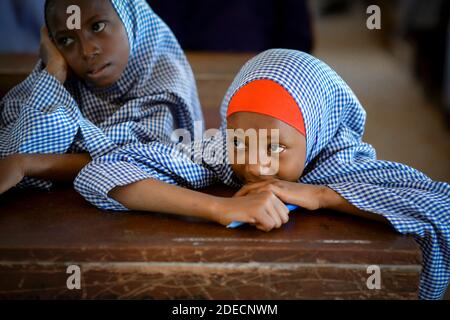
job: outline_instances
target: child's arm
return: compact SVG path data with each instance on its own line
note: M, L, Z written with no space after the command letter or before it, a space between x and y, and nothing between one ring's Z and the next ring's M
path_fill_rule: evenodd
M388 220L380 215L364 211L360 209L353 205L340 195L336 192L330 188L322 185L323 190L322 193L322 208L326 209L330 209L350 214L373 220L379 221L384 223L391 224Z
M22 159L25 176L46 180L62 182L72 182L84 166L86 166L92 159L88 153L82 153L78 154L25 154L19 155Z
M272 179L246 185L233 196L236 197L246 196L260 192L271 192L281 199L285 203L296 205L309 210L328 209L334 210L374 220L386 223L389 223L387 219L379 215L361 210L349 202L329 187L317 185L311 185Z
M11 90L0 102L0 162L0 194L19 183L26 176L49 180L73 180L72 176L76 176L73 166L78 167L79 158L64 155L51 158L58 154L63 154L70 146L79 130L81 113L74 99L63 85L66 80L69 68L63 57L49 38L47 30L44 26L41 30L41 39L40 56L43 63L37 65L30 76L23 82ZM26 161L25 155L16 155L19 153L27 153L27 157L33 157L34 160ZM33 181L27 181L28 185L33 185ZM52 172L51 167L57 171ZM40 159L37 154L42 155Z
M278 228L288 221L288 210L280 200L270 192L239 198L226 198L214 196L151 179L147 179L125 186L117 187L110 191L108 195L129 209L134 210L166 213L197 217L214 221L226 226L233 221L241 221L255 225L259 230L269 231L274 228Z
M42 27L40 32L41 36L40 51L40 56L43 62L46 66L47 72L52 75L62 84L64 84L67 78L68 71L68 67L66 62L61 54L49 36L48 30L46 26Z
M70 182L73 181L81 169L91 161L89 154L15 154L0 160L0 194L17 185L25 176L46 180L57 181L62 182L66 181Z

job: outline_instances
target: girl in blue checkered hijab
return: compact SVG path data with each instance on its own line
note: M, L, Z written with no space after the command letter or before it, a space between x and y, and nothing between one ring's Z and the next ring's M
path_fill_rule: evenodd
M267 144L259 147L269 149L276 157L280 169L274 175L263 175L264 167L260 160L255 163L232 164L233 172L245 186L235 195L242 196L269 190L284 202L312 209L323 207L359 215L378 217L388 221L399 233L413 235L423 251L423 266L420 285L420 297L426 299L442 298L450 278L450 187L447 183L433 181L421 172L399 163L377 160L375 149L362 141L366 116L365 110L347 84L329 67L319 60L307 54L289 50L270 50L257 56L244 66L229 89L223 103L221 112L228 128L246 130L250 128L279 129L279 140L273 145L267 137ZM246 142L237 135L232 142L236 154L247 148ZM315 196L314 188L324 196Z
M80 169L92 159L128 144L168 140L172 131L177 128L183 128L193 133L195 121L201 125L203 120L195 83L191 69L176 39L165 23L155 14L144 0L47 0L45 7L47 29L43 28L41 35L41 59L27 79L8 93L0 103L0 158L6 158L0 162L0 193L22 181L21 185L49 187L47 180L73 180ZM80 26L76 19L79 12Z
M96 159L81 171L75 182L76 189L88 200L102 209L154 211L201 217L226 225L234 221L246 222L266 231L280 227L288 221L288 207L284 204L292 204L311 210L327 208L388 222L400 233L414 236L423 251L423 266L420 285L420 297L424 299L442 298L450 278L450 187L447 183L433 181L421 172L400 163L377 160L374 147L362 141L366 116L364 109L348 85L325 63L305 53L289 50L277 49L264 52L249 61L238 74L225 96L221 110L223 125L218 133L190 144L172 145L155 141L145 145L129 145ZM216 197L191 190L207 186L218 181L241 189L231 198ZM256 162L250 162L248 139L242 133L252 129L265 133L258 137ZM244 154L244 162L235 161L240 152ZM265 153L270 161L262 161L260 155Z

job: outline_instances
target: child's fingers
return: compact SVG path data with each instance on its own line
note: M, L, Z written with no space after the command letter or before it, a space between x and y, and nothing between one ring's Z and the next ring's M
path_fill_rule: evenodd
M244 186L243 189L239 190L239 192L234 195L234 197L245 196L251 194L255 194L265 192L269 192L273 194L281 200L282 202L287 200L284 197L283 191L277 186L276 185L269 182L264 182L264 183L252 185Z
M273 217L272 214L270 214L269 210L265 210L259 214L258 215L254 224L258 229L265 231L269 231L273 229L276 225L276 222Z
M271 183L269 182L271 181L262 181L254 183L244 185L240 190L233 195L233 197L245 196L246 195L252 192L256 191L261 188Z
M273 207L272 210L269 211L270 213L271 218L273 219L274 225L272 225L272 228L279 228L283 225L282 220L278 211L276 207Z
M272 230L274 228L267 228L266 226L260 225L256 225L255 227L260 230L266 232L268 232Z
M275 200L277 200L274 204L276 209L283 224L287 223L289 220L289 210L283 202L278 199Z
M48 30L45 26L41 28L41 48L44 47L43 49L44 49L50 52L50 53L54 53L59 52L53 40L50 35Z
M280 215L280 211L282 211L276 206L278 205L277 201L279 201L272 193L272 197L270 205L268 209L267 210L268 214L270 215L272 219L275 224L273 227L277 228L281 227L282 223L282 219Z
M246 184L248 185L245 185L237 192L232 196L234 197L238 197L247 195L250 191L254 189L254 187L250 185Z
M43 43L47 43L51 41L50 37L49 36L48 28L45 26L44 25L41 29L40 33L41 39L41 40Z
M49 58L49 49L51 45L51 40L49 39L47 26L46 28L44 25L41 29L40 33L41 37L40 42L40 57L43 61L45 65L47 65Z
M277 227L282 227L280 226L288 221L288 214L289 210L287 208L276 196L273 202L273 211L277 216L277 222L280 221L280 222L279 226L277 223Z

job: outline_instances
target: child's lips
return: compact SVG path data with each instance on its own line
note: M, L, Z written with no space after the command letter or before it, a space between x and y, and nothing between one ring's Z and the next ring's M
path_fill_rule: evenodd
M98 78L103 76L107 70L111 65L111 63L107 63L100 66L90 68L87 73L87 76L92 79Z

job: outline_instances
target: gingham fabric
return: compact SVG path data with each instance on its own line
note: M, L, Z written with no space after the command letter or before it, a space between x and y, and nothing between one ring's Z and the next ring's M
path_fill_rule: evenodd
M107 195L114 187L128 185L146 179L156 179L171 184L193 189L204 188L220 181L237 188L240 184L225 160L226 155L226 140L222 134L209 139L201 140L186 144L163 141L153 141L147 144L139 143L127 145L110 153L95 159L80 171L74 183L76 190L90 202L101 209L119 211L127 211L128 209ZM217 160L216 152L222 160Z
M46 72L40 60L31 75L7 94L2 100L0 106L0 158L15 153L56 153L89 152L93 158L110 153L124 145L156 141L167 141L175 128L184 128L193 133L195 122L202 124L203 118L192 71L176 39L165 23L155 14L144 0L110 0L122 21L127 31L130 46L130 55L127 67L118 82L108 89L96 89L77 79L72 79L63 86L52 76ZM20 186L32 186L49 187L49 182L26 178Z
M75 182L76 189L88 200L102 209L128 210L120 204L107 196L108 192L116 186L129 184L143 179L152 178L190 188L204 187L218 180L235 187L241 185L227 162L225 131L227 106L231 98L239 88L256 79L267 79L275 81L287 89L301 108L307 133L307 153L304 173L300 179L301 183L329 186L358 208L384 216L398 232L414 236L423 251L423 262L419 294L422 299L441 299L450 278L449 232L450 210L450 187L447 183L433 181L419 171L402 164L386 161L376 160L376 153L372 146L362 141L366 116L365 111L352 91L340 77L323 62L305 53L289 50L277 49L267 51L254 58L244 66L229 89L222 103L221 112L222 118L221 135L182 146L158 141L147 144L129 145L96 159L81 171ZM221 155L224 162L214 159L214 153Z

